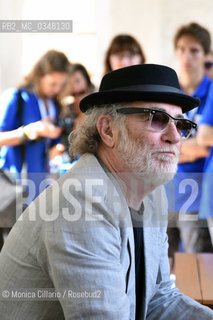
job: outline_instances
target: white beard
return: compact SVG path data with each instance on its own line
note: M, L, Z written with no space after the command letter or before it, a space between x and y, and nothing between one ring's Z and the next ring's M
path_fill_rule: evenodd
M122 126L119 145L117 147L117 151L124 162L130 169L135 174L141 178L147 186L150 185L154 188L162 184L168 183L173 177L176 172L177 168L178 158L179 153L178 149L174 146L170 146L166 148L161 148L153 150L151 145L144 143L143 135L139 138L135 139L131 137L126 128ZM174 152L177 157L171 157L159 152Z

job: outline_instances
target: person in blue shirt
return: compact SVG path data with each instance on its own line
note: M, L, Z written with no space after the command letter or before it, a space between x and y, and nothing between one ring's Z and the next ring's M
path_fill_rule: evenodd
M195 130L187 141L183 141L182 145L177 174L167 188L169 203L170 219L168 231L169 241L169 254L172 258L175 251L178 251L180 238L182 239L183 247L186 252L194 252L211 251L211 243L205 221L198 221L198 214L202 190L201 186L202 182L202 175L206 157L209 151L207 147L199 146L196 139L196 133ZM199 125L203 113L210 98L210 93L213 89L211 85L211 80L205 75L204 64L205 58L210 49L211 41L209 31L197 23L191 23L180 27L174 38L175 53L180 66L179 77L180 84L183 92L194 97L199 97L201 101L200 106L187 113L187 118Z
M213 51L212 48L206 57L204 64L205 72L207 76L211 79L213 79Z
M61 52L54 50L50 50L43 55L37 62L30 73L26 76L22 84L17 88L10 88L3 92L0 101L0 168L7 168L19 178L21 172L27 172L30 192L29 198L32 200L38 195L42 188L41 184L49 169L48 167L49 157L53 158L62 154L64 148L60 141L61 128L54 124L59 115L59 105L57 97L63 88L66 82L70 64L66 56Z
M213 187L213 83L212 85L212 89L210 92L208 102L204 111L202 117L197 136L197 140L200 145L206 147L210 147L210 152L208 157L205 162L204 171L203 183L202 187L203 191L202 194L200 207L199 214L200 219L207 219L212 244L213 246L213 197L212 193Z

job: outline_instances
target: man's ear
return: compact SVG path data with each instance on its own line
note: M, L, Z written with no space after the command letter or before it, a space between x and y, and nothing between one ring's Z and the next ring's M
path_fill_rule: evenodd
M116 132L115 127L113 124L113 120L111 116L107 115L101 115L98 119L96 123L97 129L103 143L110 148L113 148L115 144L116 138Z

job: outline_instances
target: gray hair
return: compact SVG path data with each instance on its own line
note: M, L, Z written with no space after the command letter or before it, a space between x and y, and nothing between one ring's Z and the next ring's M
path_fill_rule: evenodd
M96 124L98 119L100 115L106 114L112 116L114 122L119 129L124 123L126 116L122 114L116 113L116 109L127 107L129 107L125 104L103 104L105 105L94 106L94 108L90 109L86 112L86 116L82 123L80 123L78 127L69 135L69 141L70 145L69 150L70 155L75 158L78 155L82 155L86 153L91 153L96 154L101 140Z

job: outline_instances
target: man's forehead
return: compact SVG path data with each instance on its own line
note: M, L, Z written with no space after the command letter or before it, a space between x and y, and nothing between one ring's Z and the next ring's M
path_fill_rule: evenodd
M130 105L128 106L132 107L145 108L154 109L166 112L175 117L183 117L183 115L181 107L179 106L167 103L157 102L148 102L140 101L136 101L128 104Z

